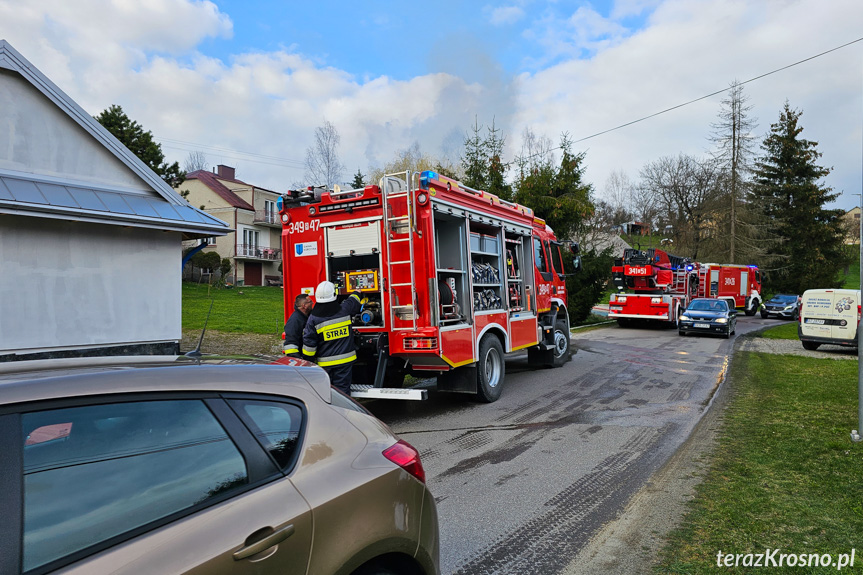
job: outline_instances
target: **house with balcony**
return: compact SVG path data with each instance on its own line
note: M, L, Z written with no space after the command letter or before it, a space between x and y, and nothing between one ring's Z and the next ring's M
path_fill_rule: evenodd
M281 285L281 273L278 268L282 261L280 248L281 226L276 205L279 196L277 192L249 184L236 178L235 168L219 164L213 171L201 170L188 173L185 181L178 189L189 194L185 197L190 204L228 223L235 231L212 241L203 251L216 251L223 258L230 258L233 265L230 279L238 285L256 286L267 285Z

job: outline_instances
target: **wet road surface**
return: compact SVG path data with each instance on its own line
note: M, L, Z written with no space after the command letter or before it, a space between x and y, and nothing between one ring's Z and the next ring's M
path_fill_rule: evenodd
M734 340L710 337L679 337L675 329L623 328L613 327L573 335L578 352L563 368L534 370L527 367L526 353L508 357L503 396L493 404L476 403L467 396L431 392L428 402L370 402L365 406L420 451L427 476L427 482L438 503L441 538L441 569L443 574L563 573L601 526L616 516L631 498L678 448L698 421L725 372ZM737 334L763 327L761 319L739 315Z

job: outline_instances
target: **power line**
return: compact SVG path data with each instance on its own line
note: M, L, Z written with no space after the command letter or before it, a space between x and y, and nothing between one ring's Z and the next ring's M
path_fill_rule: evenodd
M223 147L189 142L167 138L160 138L156 137L164 147L184 151L210 151L214 153L225 154L236 159L246 160L258 163L280 166L295 167L301 168L305 166L304 162L300 160L267 155L258 153L241 151Z
M233 158L250 161L263 164L287 167L303 168L306 164L300 160L247 152L221 147L169 139L159 139L163 142L170 142L180 145L191 146L193 150L165 144L165 147L186 151L194 151L198 149L208 149L218 153L234 154ZM591 139L647 120L717 95L726 92L729 88L724 88L705 95L605 130L572 141L573 144ZM744 85L839 50L859 42L863 41L862 37L836 47L738 83ZM562 149L558 146L523 158L528 159L536 156ZM237 158L237 154L248 156L245 158Z
M722 93L728 90L728 87L677 105L649 115L594 134L575 140L572 143L584 141L646 120L677 109ZM790 68L838 50L859 42L863 41L863 37L857 39L826 51L785 66L738 83L743 85Z

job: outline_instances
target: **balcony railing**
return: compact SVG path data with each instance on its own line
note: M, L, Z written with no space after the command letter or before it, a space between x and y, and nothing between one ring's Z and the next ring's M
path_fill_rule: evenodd
M259 223L272 225L276 226L276 225L280 226L281 224L280 218L278 212L271 211L265 210L255 210L254 223Z
M272 248L249 244L237 244L236 253L237 257L258 259L270 261L276 261L281 259L281 250L278 248Z

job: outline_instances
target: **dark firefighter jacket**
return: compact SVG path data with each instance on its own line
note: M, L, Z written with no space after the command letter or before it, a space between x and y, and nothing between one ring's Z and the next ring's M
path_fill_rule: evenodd
M310 315L303 334L303 355L308 359L315 357L318 365L325 368L349 363L356 360L356 348L354 340L354 331L351 326L351 318L360 312L362 308L359 295L354 293L340 304L333 302L322 304L316 304Z
M301 358L301 349L304 329L308 318L302 311L295 309L285 325L285 335L283 351L286 355L290 355L294 357Z

